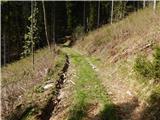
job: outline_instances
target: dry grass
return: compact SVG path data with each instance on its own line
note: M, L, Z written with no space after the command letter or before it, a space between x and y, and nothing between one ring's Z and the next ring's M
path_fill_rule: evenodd
M156 93L157 97L158 96L160 95L160 85L158 84L154 84L152 80L148 81L145 80L139 76L134 73L133 68L136 56L139 54L146 54L150 60L151 58L152 60L152 55L154 47L160 43L160 4L155 14L151 8L147 8L134 13L123 20L119 22L115 23L111 25L106 25L101 28L90 33L84 38L84 40L79 42L75 47L88 55L91 55L101 60L101 64L98 64L99 68L102 68L103 73L107 75L106 79L111 81L112 80L122 81L126 83L131 91L133 91L135 95L136 95L143 101L150 101L151 98L152 100L152 95ZM151 111L147 113L153 112L153 115L149 114L151 119L151 117L156 117L158 116L153 116L158 113L156 112L154 113L153 109L157 109L159 107L155 108L155 107L151 109L152 111ZM150 107L151 108L153 103L154 104L158 102L158 100L151 103L147 103Z
M36 51L35 56L35 64L34 68L35 68L33 71L32 60L32 56L30 56L8 65L2 68L2 104L2 117L6 116L10 114L14 111L15 106L17 106L17 103L24 100L25 103L24 96L30 91L34 92L33 91L35 87L36 86L42 83L46 79L44 79L47 75L48 71L49 71L54 68L53 67L55 60L54 62L53 56L49 50L47 49L49 48L46 48Z
M2 67L2 87L7 86L9 84L19 81L32 78L35 73L41 75L43 75L45 71L43 71L47 69L52 66L53 60L51 59L53 59L49 50L47 49L49 48L44 48L44 49L36 51L35 56L35 64L34 66L35 70L31 69L33 68L32 61L32 56L30 56L15 62L10 64L6 64L8 65L4 67ZM30 78L27 77L30 76Z
M160 15L160 9L157 10L157 14L153 14L153 10L148 8L145 10L141 10L138 12L134 13L128 17L121 21L113 24L111 25L105 25L101 28L97 30L90 33L89 34L89 35L85 37L85 39L78 44L77 43L77 47L82 49L83 50L88 52L88 54L96 55L97 54L101 57L109 57L125 51L130 47L132 47L128 49L136 49L141 46L149 43L158 42L159 40L160 35L159 31L160 25L160 18L159 13ZM132 51L134 50L129 50Z

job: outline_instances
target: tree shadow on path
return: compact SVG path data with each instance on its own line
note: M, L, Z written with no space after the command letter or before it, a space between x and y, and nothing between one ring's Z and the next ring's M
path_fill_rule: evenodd
M150 97L149 102L148 100L149 105L144 108L141 114L141 118L139 119L144 120L160 120L160 94L155 92L153 92Z
M113 104L107 105L109 104L106 104L103 110L97 115L92 118L92 120L128 120L126 119L130 120L132 113L136 108L139 104L138 99L135 97L134 96L131 100L125 103L118 104L118 105Z

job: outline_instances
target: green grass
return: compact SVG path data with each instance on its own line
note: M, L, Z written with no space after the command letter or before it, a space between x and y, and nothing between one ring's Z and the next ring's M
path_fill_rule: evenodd
M106 118L110 120L115 120L114 111L112 107L111 102L108 96L101 83L101 80L99 80L97 75L93 69L87 61L85 57L79 54L72 49L66 48L64 51L68 54L71 60L75 65L77 72L76 71L77 78L75 84L76 84L74 88L75 88L75 90L73 104L72 108L70 112L70 116L69 116L68 120L80 120L87 115L87 111L89 108L89 106L93 105L96 103L97 103L102 106L101 109L101 113L100 111L99 115L102 119Z
M157 109L156 105L159 101L159 97L160 93L159 91L160 85L158 81L159 79L159 63L156 59L156 69L154 73L157 79L155 81L158 83L154 83L155 77L149 80L136 73L133 69L135 61L135 59L138 54L145 53L149 62L152 55L154 46L159 45L159 40L160 16L159 17L160 11L160 4L157 4L156 13L153 13L153 9L148 7L139 11L135 12L124 19L111 25L105 25L98 29L91 32L85 37L83 41L79 41L75 48L88 55L93 56L96 58L100 58L100 65L96 61L95 63L106 76L106 80L119 80L125 82L129 89L131 89L139 99L147 103L151 107L150 111L155 111L152 109ZM151 63L154 63L154 59L151 59ZM153 99L157 99L153 102L149 102ZM146 113L151 116L150 112ZM150 66L147 66L147 70ZM159 58L159 55L156 57Z

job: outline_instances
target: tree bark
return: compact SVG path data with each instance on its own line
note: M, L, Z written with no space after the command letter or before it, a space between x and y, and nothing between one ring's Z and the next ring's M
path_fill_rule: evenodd
M156 8L156 0L154 0L153 9L155 12Z
M45 30L46 38L49 49L50 51L51 49L51 48L48 37L47 24L46 16L45 5L44 1L42 1L43 12L44 16L44 20Z
M84 32L86 32L86 11L85 2L84 0L83 13L83 22Z
M3 57L3 63L5 67L6 61L6 38L5 31L4 29L3 38L3 54L4 52Z
M113 8L114 4L113 0L112 0L112 4L111 11L111 25L113 21Z
M31 34L32 48L32 59L33 69L34 71L34 45L33 32L33 1L31 1L31 17L32 15L31 22Z
M98 1L98 16L97 23L97 27L99 27L100 17L100 1Z
M56 17L55 19L56 15L56 4L55 6L56 2L55 0L54 2L54 6L53 11L54 9L53 13L54 11L53 16L53 42L54 46L53 50L55 53L56 47L56 37L55 28L56 24L55 26L56 21L55 23Z
M146 2L147 1L143 0L143 8L145 8Z

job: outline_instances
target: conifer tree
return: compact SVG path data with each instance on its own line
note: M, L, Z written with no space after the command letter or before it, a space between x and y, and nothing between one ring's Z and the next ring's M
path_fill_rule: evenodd
M33 2L32 0L31 5L31 14L29 18L28 19L30 22L30 26L26 27L28 28L28 31L25 35L25 39L23 48L24 50L22 53L22 57L24 57L32 53L34 49L36 42L37 44L39 40L38 29L37 23L38 11L37 2Z

